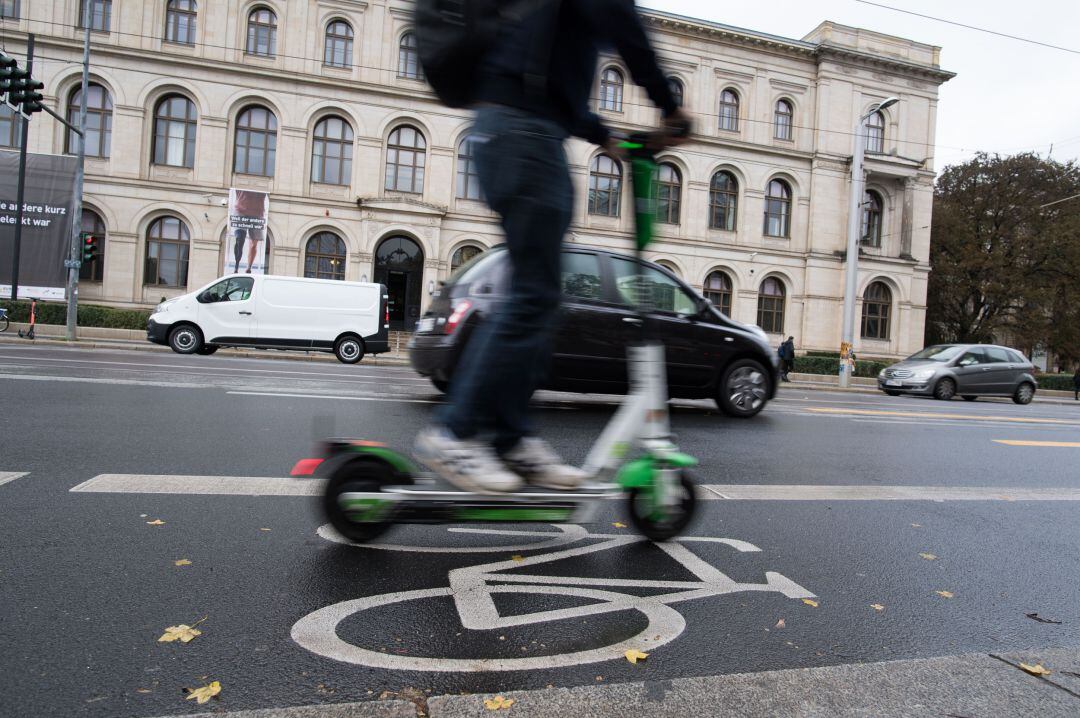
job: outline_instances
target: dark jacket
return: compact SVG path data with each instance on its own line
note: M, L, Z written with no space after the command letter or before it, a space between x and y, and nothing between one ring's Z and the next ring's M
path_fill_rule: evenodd
M1074 387L1078 390L1080 390L1080 370L1077 370L1073 377Z
M795 357L794 343L790 340L786 340L780 345L778 354L781 359L789 360L793 360Z
M507 25L480 75L478 101L516 107L555 121L569 133L597 144L605 144L609 134L598 116L588 108L595 78L598 55L601 48L615 48L626 63L635 82L645 88L653 102L667 115L678 109L666 78L658 63L632 0L550 0L517 25ZM549 52L545 85L541 90L527 87L525 76L528 70L541 69L543 64L534 58L543 56ZM545 23L551 21L553 12L558 12L554 33L547 33ZM554 35L554 43L550 50L542 47L539 39Z

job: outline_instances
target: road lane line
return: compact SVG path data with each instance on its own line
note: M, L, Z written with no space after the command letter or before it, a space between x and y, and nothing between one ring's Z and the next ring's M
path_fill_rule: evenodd
M307 398L352 401L392 402L403 403L442 404L442 401L423 399L414 399L383 397L359 397L316 394L283 393L271 392L237 391L229 391L225 393L232 395L255 396L287 398Z
M1080 442L1037 441L1013 440L992 440L996 443L1012 446L1033 447L1051 447L1074 448L1080 448Z
M71 492L114 493L149 493L172 494L265 496L317 496L322 494L326 481L322 479L307 479L264 477L131 474L101 474L70 489Z
M956 414L940 412L923 412L861 409L842 409L826 407L807 407L805 411L822 414L869 416L893 416L919 418L953 419L979 421L997 421L1021 423L1055 424L1062 425L1080 425L1074 422L1061 419L1026 417L1010 417L995 415Z
M23 476L27 475L28 472L0 472L0 485L6 484L19 478Z
M702 485L718 499L731 500L798 501L889 501L894 500L921 501L1080 501L1080 488L1058 487L1035 488L1024 487L919 486L835 485Z

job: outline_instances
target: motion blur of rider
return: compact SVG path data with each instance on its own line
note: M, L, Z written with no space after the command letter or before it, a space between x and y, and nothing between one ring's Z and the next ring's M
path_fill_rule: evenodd
M583 470L567 465L545 441L535 436L528 404L547 367L561 294L561 244L572 217L574 193L563 142L571 134L605 148L614 157L620 154L612 133L588 107L600 49L615 48L636 81L662 111L665 127L687 131L690 119L679 109L631 0L554 0L539 3L520 23L506 26L481 71L478 108L473 134L480 185L487 203L500 216L511 263L510 294L492 319L483 323L472 337L458 365L444 409L434 425L422 430L415 443L418 457L460 488L486 493L516 491L526 482L547 488L574 489L588 477Z

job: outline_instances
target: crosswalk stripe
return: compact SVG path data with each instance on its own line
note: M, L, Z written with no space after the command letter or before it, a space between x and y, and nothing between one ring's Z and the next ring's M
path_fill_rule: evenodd
M266 496L316 496L321 494L325 485L325 480L308 478L304 479L269 477L171 475L125 474L101 474L72 488L72 492L187 494Z
M992 440L996 443L1011 446L1036 447L1052 447L1075 448L1080 448L1080 442L1039 441L1011 440Z
M23 476L27 475L27 472L0 472L0 485L6 484L19 478Z

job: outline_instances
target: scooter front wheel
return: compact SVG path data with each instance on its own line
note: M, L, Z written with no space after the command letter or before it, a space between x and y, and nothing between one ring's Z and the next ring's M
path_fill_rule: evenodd
M679 486L675 490L680 493L673 505L661 505L656 502L652 486L638 487L632 488L628 493L629 510L632 523L641 534L654 541L666 541L679 535L687 528L694 516L697 502L695 485L686 471L679 471Z
M386 505L373 504L365 511L350 511L341 505L340 496L345 493L352 492L372 493L381 491L382 486L392 483L394 475L392 468L384 462L371 459L357 459L344 464L329 477L323 499L323 509L329 521L335 530L347 539L359 543L370 541L386 532L393 525L385 511Z

